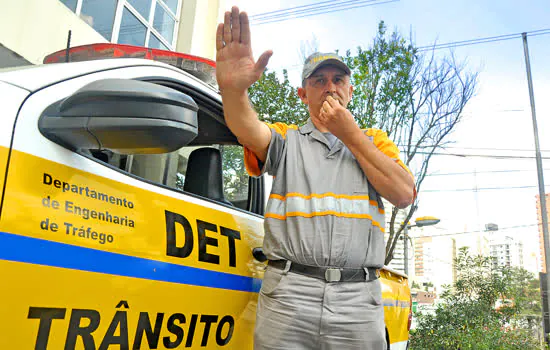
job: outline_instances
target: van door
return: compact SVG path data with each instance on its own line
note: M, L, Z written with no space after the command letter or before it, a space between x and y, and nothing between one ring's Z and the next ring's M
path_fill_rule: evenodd
M4 182L11 144L14 125L21 104L29 93L28 91L16 86L0 81L0 97L2 101L0 115L0 218L3 198Z
M129 67L95 72L63 81L34 92L23 104L15 127L13 148L7 173L7 183L0 224L0 302L2 311L0 349L106 348L115 344L122 349L135 348L150 349L179 347L217 349L223 346L232 349L251 349L257 296L264 267L253 259L251 251L262 243L263 233L261 210L263 198L258 180L248 179L242 163L242 150L224 124L220 100L196 86L196 80L168 68L156 67ZM107 78L148 80L190 93L199 106L199 134L192 144L168 154L146 155L121 154L95 150L70 150L43 136L38 128L39 120L49 106L69 96L88 83Z

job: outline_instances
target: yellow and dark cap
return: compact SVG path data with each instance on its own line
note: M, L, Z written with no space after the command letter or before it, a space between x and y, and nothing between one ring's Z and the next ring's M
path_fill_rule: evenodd
M351 75L351 71L349 67L345 64L341 57L334 53L324 53L316 52L308 57L305 61L303 70L302 75L302 81L308 78L318 69L323 66L328 65L333 65L345 71L347 75Z

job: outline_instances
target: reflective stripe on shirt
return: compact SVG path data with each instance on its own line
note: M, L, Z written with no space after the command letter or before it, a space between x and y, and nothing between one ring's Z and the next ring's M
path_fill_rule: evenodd
M337 195L331 193L329 194L313 195L307 196L299 194L290 194L285 197L278 195L271 195L266 211L265 217L283 220L290 216L295 216L308 217L330 215L341 217L351 218L368 219L373 221L373 225L379 227L384 233L384 228L370 213L378 211L382 215L383 211L378 209L370 200L368 196L359 196Z

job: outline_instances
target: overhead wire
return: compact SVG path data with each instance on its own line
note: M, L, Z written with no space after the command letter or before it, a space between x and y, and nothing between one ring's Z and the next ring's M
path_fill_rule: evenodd
M479 229L474 231L468 231L460 232L446 233L429 235L419 236L415 236L412 238L416 239L426 237L435 237L448 236L465 234L480 233ZM531 227L536 226L542 226L541 222L538 224L526 224L513 226L503 227L499 227L498 231L481 231L485 233L489 232L493 232L494 233L499 231L512 229L523 228Z
M297 19L317 15L337 12L352 9L372 6L390 3L394 2L398 2L400 0L363 0L349 5L355 5L353 6L347 6L341 7L333 6L329 9L325 9L325 11L311 11L308 13L303 13L297 16L293 15L279 18L268 19L255 21L251 21L250 25L259 25L279 22L293 19Z
M300 13L305 11L309 11L327 7L341 6L350 3L356 3L364 0L350 0L346 1L340 0L333 0L331 1L323 1L304 5L271 11L266 12L254 15L250 15L249 18L251 21L256 20L261 20L268 19L272 18L276 16L288 16L293 14ZM331 5L324 5L329 4Z
M534 152L537 150L533 149L508 148L502 148L480 147L468 147L450 146L446 146L424 145L418 145L417 148L431 148L436 147L444 149L450 149L473 150L480 150L501 151L524 152ZM395 144L399 147L407 147L407 145L403 144ZM539 150L542 152L550 152L550 150ZM418 141L414 141L412 144L418 143Z
M424 51L436 49L440 49L451 48L494 42L499 41L503 41L520 38L522 37L522 33L513 33L511 34L507 34L495 36L478 38L471 39L459 41L455 41L446 43L421 46L415 48L419 51ZM528 35L531 36L545 35L550 34L550 28L545 28L547 29L542 29L524 32Z
M528 186L513 186L491 187L472 188L452 189L445 189L431 190L427 190L423 189L420 193L424 193L445 192L468 192L470 191L475 192L479 191L500 190L525 189L530 188L538 188L538 186L530 185ZM545 189L546 188L550 187L550 185L545 185Z
M416 152L416 154L430 155L445 156L450 156L461 157L465 158L472 157L489 158L496 159L536 159L536 156L525 156L503 155L494 155L488 154L484 155L480 154L467 154L455 153L423 152ZM549 160L550 157L540 157L544 160Z
M503 173L524 172L534 172L538 170L536 169L511 169L509 170L498 170L476 171L467 172L453 173L431 173L424 175L427 176L448 176L467 175L475 174L494 173ZM550 170L550 169L546 168L548 169L542 169L545 170Z
M451 42L440 44L429 45L416 47L419 52L449 48L453 48L458 47L474 45L493 42L504 41L514 39L521 38L522 33L515 33L511 34L506 34L497 36L478 38ZM527 36L533 36L546 35L550 34L550 28L545 28L547 29L542 29L530 31L526 31ZM272 70L283 69L290 70L297 69L303 65L301 64L294 64L286 67L282 67L270 68Z

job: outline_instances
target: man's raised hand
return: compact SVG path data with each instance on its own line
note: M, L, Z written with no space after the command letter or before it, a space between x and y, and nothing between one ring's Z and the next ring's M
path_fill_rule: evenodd
M267 65L272 53L270 50L263 53L259 58L257 62L254 62L251 46L250 26L247 14L239 11L238 7L233 6L231 12L225 12L224 23L219 24L217 28L216 39L216 74L219 87L222 92L226 91L241 93L245 91L260 78Z

